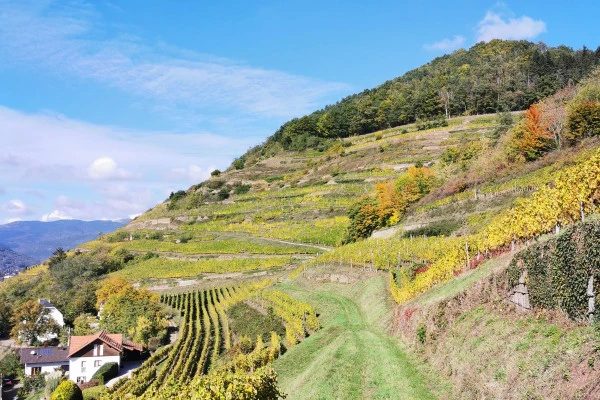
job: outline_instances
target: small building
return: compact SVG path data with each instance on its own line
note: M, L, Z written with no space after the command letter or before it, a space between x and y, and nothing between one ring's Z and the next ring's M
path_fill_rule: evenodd
M51 373L59 369L66 371L69 371L68 348L60 346L56 347L35 347L21 348L20 359L24 367L25 376L35 376L44 373Z
M94 335L80 336L71 336L68 353L69 365L69 379L77 383L90 381L95 373L103 365L110 362L116 363L121 367L121 355L126 352L137 352L141 353L143 349L142 345L123 339L123 334L110 334L106 330L102 330Z

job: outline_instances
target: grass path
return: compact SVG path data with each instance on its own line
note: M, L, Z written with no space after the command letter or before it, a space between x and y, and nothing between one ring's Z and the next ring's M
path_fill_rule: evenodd
M324 284L311 289L295 282L281 285L278 288L315 305L323 325L322 329L288 352L274 364L281 388L292 399L434 399L419 371L415 368L396 340L385 333L390 311L382 290L385 286L385 277L373 277L365 281L352 285Z

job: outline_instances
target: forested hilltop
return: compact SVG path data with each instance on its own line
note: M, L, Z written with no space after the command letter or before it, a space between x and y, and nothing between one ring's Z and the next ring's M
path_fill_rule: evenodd
M438 58L397 78L387 81L379 86L347 97L336 103L303 117L290 120L281 126L264 144L249 151L237 165L241 165L244 159L273 154L282 148L288 150L301 150L308 147L325 147L328 139L355 136L420 121L424 127L431 126L431 120L461 115L471 115L522 110L568 85L575 85L600 62L600 46L594 52L584 47L578 51L565 46L549 47L544 44L519 41L493 40L487 43L479 43L467 50L461 49Z

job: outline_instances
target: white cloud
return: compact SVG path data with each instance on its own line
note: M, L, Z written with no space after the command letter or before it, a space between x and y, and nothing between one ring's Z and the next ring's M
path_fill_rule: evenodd
M126 33L112 37L106 37L107 30L91 5L75 6L57 6L51 2L32 4L24 1L16 3L0 3L0 61L6 64L34 66L59 75L92 80L150 100L170 114L175 114L172 110L199 110L210 108L237 109L247 113L286 118L313 110L324 97L349 89L346 85L321 81L278 71L254 67L230 60L183 50L174 50L167 45L147 46L138 38Z
M95 219L116 219L143 212L165 199L170 191L184 189L207 178L216 167L223 168L252 145L261 141L260 137L230 138L204 132L177 135L164 132L135 131L89 124L55 115L26 114L0 107L0 163L0 175L3 179L2 184L32 201L41 212L36 216L45 220L72 218L88 220ZM0 219L15 216L7 212L18 208L4 204L0 211Z
M140 178L140 177L125 170L118 168L117 164L111 157L102 157L93 161L88 170L89 178L96 180L124 180Z
M477 24L477 42L483 41L487 42L493 39L520 40L523 39L532 39L536 37L540 34L546 32L546 23L540 20L535 20L527 16L522 16L518 18L512 18L504 19L497 12L489 11L481 21Z
M443 40L436 42L432 44L428 44L424 45L424 49L431 51L452 51L457 49L463 46L465 42L465 38L459 35L455 35L453 39L444 38Z
M62 195L56 198L52 207L52 211L40 217L42 221L51 221L63 219L98 220L102 219L107 220L114 220L123 218L130 215L138 214L156 204L157 201L150 190L130 186L126 183L120 183L97 187L96 191L101 196L97 199L86 201L72 198Z
M31 209L24 204L21 200L17 199L13 199L0 204L0 211L11 215L20 216L30 215L33 213Z
M64 220L73 219L72 217L66 214L64 214L64 212L60 210L53 210L51 213L45 214L39 219L43 222L47 222L60 220Z
M210 173L216 169L213 165L207 168L203 168L196 165L190 165L186 168L175 168L171 169L170 177L177 179L188 179L192 181L199 182L206 180L210 177Z

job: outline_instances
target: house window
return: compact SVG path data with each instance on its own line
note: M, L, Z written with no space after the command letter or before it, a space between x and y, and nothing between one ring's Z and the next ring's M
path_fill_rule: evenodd
M94 367L100 367L102 365L102 361L100 360L95 360L94 363Z
M103 356L104 354L104 344L101 344L100 347L100 356Z
M96 344L94 344L93 352L93 356L97 356L98 354L98 345Z
M31 370L31 374L32 376L36 376L40 374L41 372L41 367L32 367Z
M86 372L86 363L87 362L83 361L81 363L81 372Z
M77 377L77 383L85 383L86 380L85 377Z

